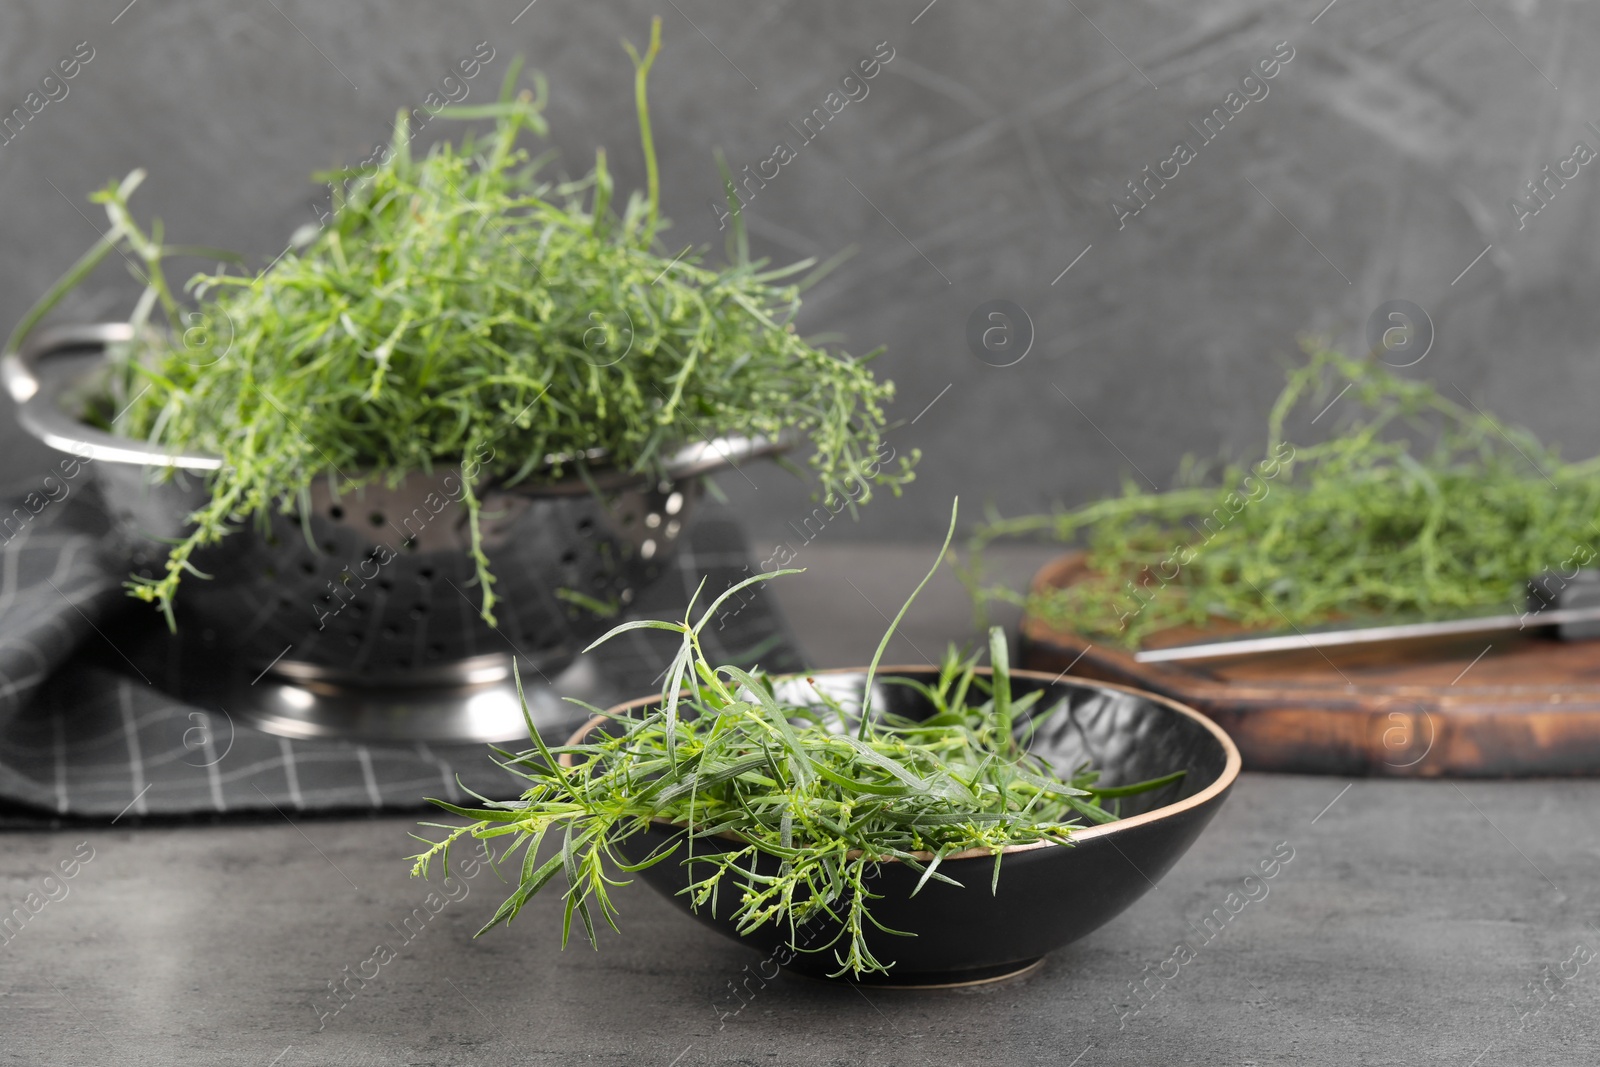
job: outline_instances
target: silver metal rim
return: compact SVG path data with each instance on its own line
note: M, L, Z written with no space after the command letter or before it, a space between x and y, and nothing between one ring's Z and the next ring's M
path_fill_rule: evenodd
M466 684L391 688L364 686L330 687L273 675L247 686L241 680L231 688L213 693L240 721L271 734L298 739L358 739L393 742L504 742L528 739L528 718L537 730L555 740L569 732L583 713L564 700L565 696L602 697L603 687L594 663L580 658L548 684L525 676L521 698L508 666L503 677ZM523 715L523 698L527 700L527 718Z
M128 322L55 326L37 331L16 351L0 355L0 381L17 403L19 424L42 443L82 459L117 464L207 472L222 468L222 459L205 454L169 451L148 443L121 437L88 426L67 413L61 402L66 389L79 377L42 372L40 364L48 357L73 351L89 351L132 340L135 332ZM773 438L730 436L711 438L682 447L662 463L662 473L671 478L685 478L788 449L796 442L788 435ZM546 482L523 481L515 491L539 494L576 494L637 481L644 475L605 466L606 453L601 449L589 449L580 456L545 456L546 466L570 466L579 460L592 465L588 478L573 476Z
M466 687L501 683L513 678L513 660L510 655L490 653L408 670L391 684L393 688L432 687ZM267 669L268 676L309 689L334 692L351 688L375 689L386 688L383 677L375 678L285 657Z

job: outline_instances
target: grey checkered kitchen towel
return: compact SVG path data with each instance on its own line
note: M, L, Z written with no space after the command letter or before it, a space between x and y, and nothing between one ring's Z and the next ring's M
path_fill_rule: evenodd
M138 663L141 632L165 626L155 612L125 596L126 563L108 552L104 518L93 508L67 499L45 508L0 546L0 817L14 823L68 816L130 820L137 817L338 810L421 808L426 796L463 800L457 778L484 795L512 795L517 781L491 763L484 744L291 740L218 718L170 696L149 680L161 678L161 670ZM719 592L754 571L740 530L723 510L707 501L682 539L675 570L642 592L631 616L677 618L703 577L707 591ZM768 593L759 592L739 610L738 626L707 630L713 656L778 670L799 670L800 656ZM675 647L670 634L638 630L587 655L589 677L602 679L607 701L652 693ZM0 515L11 515L16 502L0 498Z

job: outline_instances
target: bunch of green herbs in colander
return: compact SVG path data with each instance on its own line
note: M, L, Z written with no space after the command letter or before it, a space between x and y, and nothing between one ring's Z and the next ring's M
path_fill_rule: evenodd
M544 135L543 90L517 92L514 64L497 104L443 110L445 118L493 120L492 131L413 156L402 113L388 157L374 168L330 175L339 199L328 226L254 277L202 274L187 285L195 305L181 305L162 267L179 249L164 247L159 223L146 232L127 204L141 173L97 194L111 229L26 318L12 338L12 349L54 303L113 250L121 252L147 287L132 316L138 338L117 355L89 420L169 450L219 455L223 468L209 478L210 498L156 577L131 581L131 592L167 611L196 550L277 509L304 514L312 480L328 476L337 491L454 464L477 476L463 478L483 617L493 624L494 582L478 531L483 487L560 479L597 464L653 476L676 448L729 435L810 440L810 470L824 499L869 500L868 479L899 492L916 456L868 477L894 390L859 359L802 340L793 325L810 260L773 271L749 259L742 228L730 242L731 266L709 267L698 252L666 245L645 83L659 46L659 20L643 57L629 45L648 191L631 195L620 210L603 148L590 174L577 180L546 179L543 164L520 145L524 131Z
M518 754L501 750L497 763L531 783L520 799L469 808L434 800L442 808L472 821L465 825L427 824L448 833L414 858L413 874L424 876L460 839L509 839L500 860L522 853L520 884L479 933L514 918L533 895L564 875L563 946L576 916L595 944L597 915L616 929L612 871L631 873L662 862L684 862L696 876L685 890L692 905L732 917L742 935L774 924L797 952L833 952L840 974L886 973L893 964L872 954L865 935L878 925L871 915L873 870L881 863L901 862L920 874L917 892L931 879L959 886L940 866L951 855L977 850L994 854L990 892L998 885L1002 849L1043 841L1069 845L1076 828L1117 818L1101 802L1161 787L1184 773L1128 786L1100 787L1097 773L1083 765L1065 777L1027 750L1034 731L1053 711L1034 712L1044 689L1013 698L1004 634L990 631L991 675L978 673L977 658L948 653L931 684L907 677L883 680L916 688L933 712L918 721L869 708L878 661L912 601L908 600L878 646L864 686L868 708L847 707L809 677L812 699L797 701L772 677L708 661L698 636L723 602L744 586L798 571L783 570L756 576L727 591L691 624L692 606L682 622L638 621L618 626L600 641L635 628L663 629L683 636L659 702L628 715L608 715L578 743L550 748L528 724L536 748ZM671 847L634 861L621 847L654 822L685 830ZM816 944L799 945L799 929L814 921L835 933ZM541 857L546 839L558 846Z
M980 606L993 599L1022 604L1037 620L1103 641L1135 648L1152 632L1176 626L1299 627L1382 613L1445 616L1524 607L1530 577L1594 559L1600 535L1600 458L1570 464L1526 430L1506 424L1461 395L1458 402L1425 380L1407 379L1375 359L1358 360L1309 342L1307 363L1291 371L1268 419L1265 458L1253 465L1226 464L1215 479L1187 460L1175 489L1156 493L1128 484L1123 495L1053 514L990 520L975 536L962 573ZM984 582L982 549L999 538L1042 535L1085 546L1088 574L1068 586L1023 593ZM1320 441L1311 425L1325 413L1335 432Z

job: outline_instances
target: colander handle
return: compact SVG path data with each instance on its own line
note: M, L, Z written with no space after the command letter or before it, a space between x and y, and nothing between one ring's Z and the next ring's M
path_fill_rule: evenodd
M61 325L36 331L18 351L0 356L0 381L18 403L17 419L25 431L50 447L96 461L163 468L181 468L197 471L218 470L221 460L200 454L171 453L145 442L120 437L85 424L66 409L65 397L72 380L61 374L44 372L44 364L53 357L103 351L107 345L130 341L135 333L128 323Z
M19 350L5 353L0 359L0 382L18 404L26 403L39 391L41 383L35 369L41 362L53 356L90 349L100 349L110 344L126 342L133 338L133 327L127 323L101 323L97 324L64 324L43 328L30 334Z

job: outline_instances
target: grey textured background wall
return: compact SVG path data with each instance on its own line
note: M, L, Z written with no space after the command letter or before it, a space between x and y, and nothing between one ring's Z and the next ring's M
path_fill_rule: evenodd
M654 82L672 241L717 243L715 147L737 167L767 158L854 64L884 42L895 52L865 99L848 104L747 209L759 252L783 260L856 246L859 254L811 294L805 327L845 333L856 352L887 345L880 368L900 384L894 445L925 451L920 478L903 499L874 505L825 536L935 538L955 492L1011 512L1111 490L1132 466L1164 486L1184 451L1248 450L1301 331L1321 330L1354 344L1377 305L1399 297L1425 308L1438 330L1433 351L1414 369L1586 455L1600 446L1591 397L1600 383L1593 347L1597 176L1586 166L1520 227L1506 201L1581 141L1600 148L1592 46L1600 42L1600 8L1539 0L1131 0L896 0L892 3L693 0L628 3L504 0L427 4L126 0L8 0L0 10L0 113L11 111L82 40L95 56L0 152L0 321L8 324L94 237L98 216L83 194L138 165L150 169L142 206L167 220L171 238L236 248L264 265L312 214L311 170L362 160L386 136L395 108L417 106L480 40L498 52L472 93L486 97L518 51L550 77L554 142L577 170L603 142L628 182L640 175L622 36L643 40L651 14L663 15L668 40ZM805 488L769 465L723 480L763 540L806 513ZM964 335L974 308L996 298L1027 309L1036 338L1022 362L1001 368L976 358ZM1209 143L1192 128L1285 40L1294 55ZM1127 182L1170 157L1181 139L1197 154L1120 230L1113 203ZM130 283L111 272L65 314L99 319L126 312ZM46 459L3 417L4 481L22 478Z

